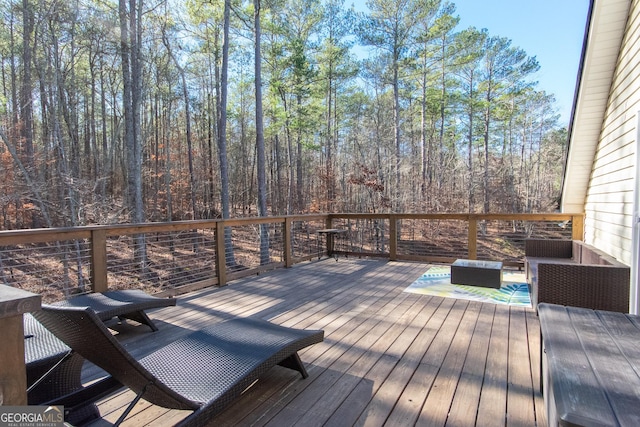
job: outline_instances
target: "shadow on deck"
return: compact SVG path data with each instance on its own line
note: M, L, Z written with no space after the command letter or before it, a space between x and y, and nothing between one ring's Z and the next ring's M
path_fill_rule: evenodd
M426 264L365 259L340 258L309 262L232 282L226 287L199 291L179 297L177 306L151 311L150 316L161 330L150 334L147 327L128 324L114 326L129 351L141 356L190 331L233 316L256 316L288 327L325 329L325 341L303 350L300 355L311 377L302 381L298 373L277 367L247 391L242 397L208 424L212 426L347 426L354 425L493 426L502 425L545 426L540 386L540 336L537 316L532 309L497 305L413 294L402 291L428 269ZM128 426L152 425L157 426L173 425L189 413L184 411L168 410L140 401L123 425ZM102 417L91 426L111 426L134 396L132 392L123 390L98 402ZM97 369L85 369L87 380L98 375Z

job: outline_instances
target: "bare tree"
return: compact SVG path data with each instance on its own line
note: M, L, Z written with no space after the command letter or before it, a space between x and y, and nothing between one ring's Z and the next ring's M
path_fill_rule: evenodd
M230 0L224 0L223 25L222 63L220 70L220 91L217 108L218 113L217 122L218 136L217 140L220 172L220 189L222 213L222 219L230 218L229 181L227 149L227 116L228 82L229 44L230 10L231 8ZM230 227L225 227L224 233L226 262L230 265L236 265L235 258L233 251L232 236L232 231Z
M191 215L192 219L197 219L196 189L195 176L193 157L193 147L191 125L191 109L189 97L189 89L187 84L186 73L184 69L181 65L178 59L173 52L166 33L165 23L163 23L162 32L162 40L180 76L182 87L183 99L185 107L185 122L187 149L189 176L189 190L191 205Z
M258 212L261 217L268 217L267 206L266 169L263 115L261 56L261 29L260 22L261 0L254 0L254 36L255 92L256 142L257 168L258 196ZM260 224L260 260L261 264L265 264L269 262L269 245L268 224Z
M128 203L131 210L131 221L135 223L145 222L144 205L142 190L142 150L140 114L140 110L142 91L142 64L140 59L142 23L142 0L129 0L129 8L127 12L126 0L119 0L120 39L123 85L123 105L125 125L125 130L124 134L127 165L127 189ZM134 254L135 260L143 273L147 268L146 244L145 244L144 234L134 236Z

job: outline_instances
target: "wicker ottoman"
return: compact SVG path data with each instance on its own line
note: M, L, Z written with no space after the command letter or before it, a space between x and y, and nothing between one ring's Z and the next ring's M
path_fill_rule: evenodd
M501 287L502 279L502 262L458 259L451 266L451 283L475 286L495 288L498 289Z

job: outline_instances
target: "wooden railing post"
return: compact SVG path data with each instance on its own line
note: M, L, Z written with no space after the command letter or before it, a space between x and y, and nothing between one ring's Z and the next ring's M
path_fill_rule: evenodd
M583 241L584 237L584 215L573 215L571 220L572 222L572 240L576 240Z
M397 224L398 218L395 214L390 214L389 217L389 256L391 261L397 261L397 252L398 234L397 236L398 228Z
M284 253L285 267L287 268L292 267L293 263L293 257L291 241L292 230L293 222L292 218L286 217L284 224Z
M328 229L332 229L332 216L330 215L328 215L325 220L325 228Z
M477 259L477 220L475 217L469 216L468 223L468 259L474 260Z
M106 233L106 230L102 229L96 229L91 231L91 279L93 287L93 292L105 292L108 290L107 267Z
M2 345L0 349L0 397L0 404L7 406L22 406L27 405L27 383L25 361L23 314L34 311L39 310L41 305L41 296L30 292L0 284L0 329L2 333Z
M218 280L219 286L225 286L227 281L226 276L226 258L225 225L225 221L221 220L216 223L216 269Z

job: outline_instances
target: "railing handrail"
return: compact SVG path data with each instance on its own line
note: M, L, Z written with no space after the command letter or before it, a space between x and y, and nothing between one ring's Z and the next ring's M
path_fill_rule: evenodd
M202 228L215 228L218 222L222 222L227 226L234 226L250 224L273 223L284 223L287 219L314 220L325 220L330 215L326 214L308 214L304 215L295 215L222 219L209 219L138 223L99 225L91 225L71 227L7 230L0 230L0 246L21 243L44 243L59 240L57 236L64 235L64 239L80 239L89 238L93 230L105 230L107 236L128 235L138 234L142 232L156 232L190 230L202 225Z
M327 216L331 218L382 218L395 217L409 219L454 219L465 220L469 219L492 220L561 220L570 219L574 217L584 217L583 213L489 213L485 214L479 213L328 213Z
M491 213L487 214L469 213L322 213L318 214L288 215L263 217L254 217L223 219L206 219L122 224L92 225L68 227L8 230L0 230L0 245L14 244L14 237L20 237L18 243L40 243L57 240L52 236L59 235L64 235L65 239L88 238L93 230L105 230L108 236L137 234L141 232L176 231L192 229L199 225L205 228L215 228L217 222L223 222L227 226L267 223L283 223L288 219L309 221L342 218L355 218L359 219L374 218L419 219L478 220L536 220L543 221L568 220L585 217L580 213L525 213L505 214Z
M319 213L313 214L223 219L209 219L133 224L90 225L77 227L12 230L0 231L0 247L24 244L46 243L75 240L87 240L90 248L90 261L91 277L94 291L102 292L108 290L107 275L107 241L109 237L138 235L148 233L177 232L198 229L212 229L218 237L223 234L226 227L236 227L265 224L282 224L284 252L283 266L289 267L303 259L309 259L309 256L294 260L291 245L292 228L295 222L323 221L326 228L332 228L335 220L370 219L380 219L388 221L389 226L387 259L397 260L399 220L431 220L464 221L468 223L468 258L477 259L477 236L480 222L496 220L503 221L572 221L572 240L583 240L584 214L566 213L519 213L515 214L447 213ZM225 239L218 239L216 250L217 285L225 285L229 277L226 270L225 259ZM249 269L246 274L256 269ZM234 273L233 278L239 276Z

